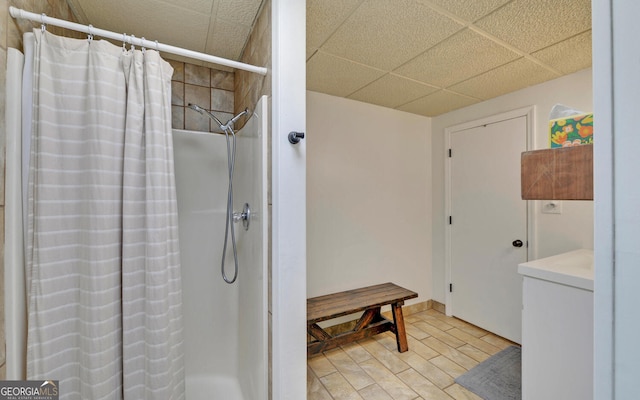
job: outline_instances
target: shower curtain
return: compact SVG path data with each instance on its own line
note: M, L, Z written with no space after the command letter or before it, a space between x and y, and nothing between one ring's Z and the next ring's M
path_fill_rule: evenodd
M33 65L33 110L28 200L27 268L28 312L27 379L59 380L60 399L184 399L184 375L182 341L181 286L171 124L170 86L173 69L154 51L126 50L105 41L70 39L34 30L35 42Z

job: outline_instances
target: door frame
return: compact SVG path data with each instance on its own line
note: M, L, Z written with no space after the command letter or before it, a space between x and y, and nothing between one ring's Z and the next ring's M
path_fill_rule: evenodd
M526 119L526 150L534 149L535 116L535 106L532 105L506 112L493 115L479 119L445 128L444 153L445 151L445 215L443 216L445 225L445 273L446 281L444 282L445 288L445 312L447 316L453 316L453 308L452 297L449 287L452 278L451 259L451 252L452 248L451 239L451 226L448 222L448 219L451 214L451 158L447 156L451 145L451 136L453 133L524 116ZM534 215L535 206L531 201L527 201L526 208L526 218L528 242L527 253L527 260L531 260L537 258L536 221Z
M294 145L288 141L288 132L306 132L306 60L305 56L306 0L272 0L271 5L272 64L270 69L272 86L271 107L271 167L271 199L269 206L271 213L271 268L269 313L271 332L271 394L270 398L281 400L297 400L306 398L306 277L306 139Z

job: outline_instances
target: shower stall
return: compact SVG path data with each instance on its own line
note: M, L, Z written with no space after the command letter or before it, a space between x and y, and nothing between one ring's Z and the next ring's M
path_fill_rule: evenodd
M178 131L174 131L174 155L178 205L180 242L183 288L183 308L186 387L186 400L218 399L223 400L262 400L267 398L267 292L267 246L268 234L266 188L266 163L267 99L262 97L247 124L237 133L237 147L234 180L234 214L239 215L247 203L251 211L246 231L241 222L235 225L237 242L239 273L234 284L226 284L221 275L220 263L224 239L228 175L225 135ZM225 270L233 271L234 257L226 257Z
M258 103L244 127L238 133L234 189L235 195L234 212L242 212L246 202L251 210L246 231L242 224L236 225L239 274L234 285L225 284L220 274L220 264L224 234L226 196L228 181L226 144L224 135L174 130L173 136L181 260L185 374L185 398L189 400L211 399L218 400L266 400L268 396L268 328L267 324L268 278L267 270L268 232L266 135L268 131L268 101L264 96ZM11 84L7 85L7 142L5 208L5 278L6 378L10 380L25 379L27 322L22 221L22 196L23 178L20 109L21 95L20 72L22 61L9 56L7 72ZM227 258L227 271L233 268L233 258Z

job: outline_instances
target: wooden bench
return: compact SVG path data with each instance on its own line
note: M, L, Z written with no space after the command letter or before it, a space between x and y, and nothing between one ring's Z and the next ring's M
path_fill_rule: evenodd
M387 283L368 287L330 294L313 298L307 299L307 332L315 339L307 344L307 355L309 356L323 352L347 343L365 338L387 331L395 332L398 351L403 352L407 351L408 347L402 309L405 300L418 297L417 293L398 286L392 283ZM359 312L364 311L353 330L333 336L329 334L317 324L319 322ZM393 322L381 315L380 310L383 305L392 305Z

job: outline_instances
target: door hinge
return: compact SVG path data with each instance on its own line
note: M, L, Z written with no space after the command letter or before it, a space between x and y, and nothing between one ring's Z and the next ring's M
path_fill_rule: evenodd
M450 149L452 148L448 149L448 157L451 158L452 156L452 149Z
M449 223L451 226L452 222L452 216L449 216Z
M450 294L453 290L453 285L454 284L450 283L449 288L449 289Z

